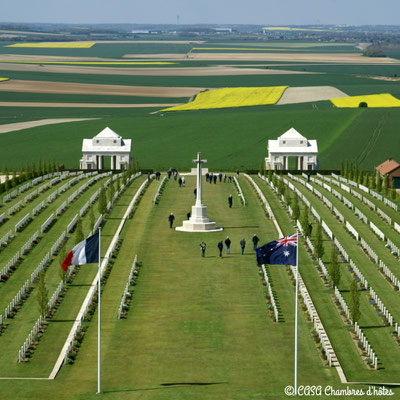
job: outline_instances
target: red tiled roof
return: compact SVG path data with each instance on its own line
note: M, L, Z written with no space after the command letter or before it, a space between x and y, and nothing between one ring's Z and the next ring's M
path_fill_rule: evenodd
M391 173L391 172L400 167L400 164L398 163L394 160L390 158L375 168L375 169L383 175Z

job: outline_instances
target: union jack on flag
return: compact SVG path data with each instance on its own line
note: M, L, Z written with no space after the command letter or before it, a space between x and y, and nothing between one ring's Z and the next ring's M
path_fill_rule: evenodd
M297 247L297 233L290 235L268 243L260 247L256 248L257 262L260 266L262 264L285 265L296 265Z

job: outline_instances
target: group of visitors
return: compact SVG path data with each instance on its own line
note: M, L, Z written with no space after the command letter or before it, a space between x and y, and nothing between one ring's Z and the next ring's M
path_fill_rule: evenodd
M221 257L222 259L222 254L224 245L225 243L226 254L230 254L231 243L232 243L228 235L225 240L226 241L220 240L217 245L217 246L219 250L219 257ZM239 242L241 250L241 253L243 256L246 245L246 241L244 237ZM260 240L257 236L255 233L252 239L254 251L256 249L258 244ZM206 245L206 244L203 240L200 244L201 252L201 257L205 257Z

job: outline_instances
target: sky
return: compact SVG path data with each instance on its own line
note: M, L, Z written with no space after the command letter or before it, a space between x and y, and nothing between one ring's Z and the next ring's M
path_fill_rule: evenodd
M296 25L309 24L383 25L400 25L400 0L241 0L61 0L11 0L3 4L0 16L0 22L19 22L84 23L103 23L176 24L178 14L180 24L197 24L201 23L218 24Z

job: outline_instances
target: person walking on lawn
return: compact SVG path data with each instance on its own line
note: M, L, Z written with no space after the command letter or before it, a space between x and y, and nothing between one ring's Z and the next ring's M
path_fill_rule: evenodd
M201 252L201 257L205 257L206 245L206 244L203 240L200 244Z
M222 257L223 243L223 242L224 241L220 240L217 245L218 248L220 253L219 252L219 257L223 258Z
M252 239L252 240L254 247L254 251L257 247L257 245L260 239L258 238L256 234L255 233Z
M230 249L231 241L227 235L227 238L225 240L226 254L230 254Z
M174 214L171 212L168 218L170 226L171 229L173 227L173 223L175 218Z
M242 256L244 254L244 250L246 245L246 241L245 238L243 238L240 240L241 252Z

